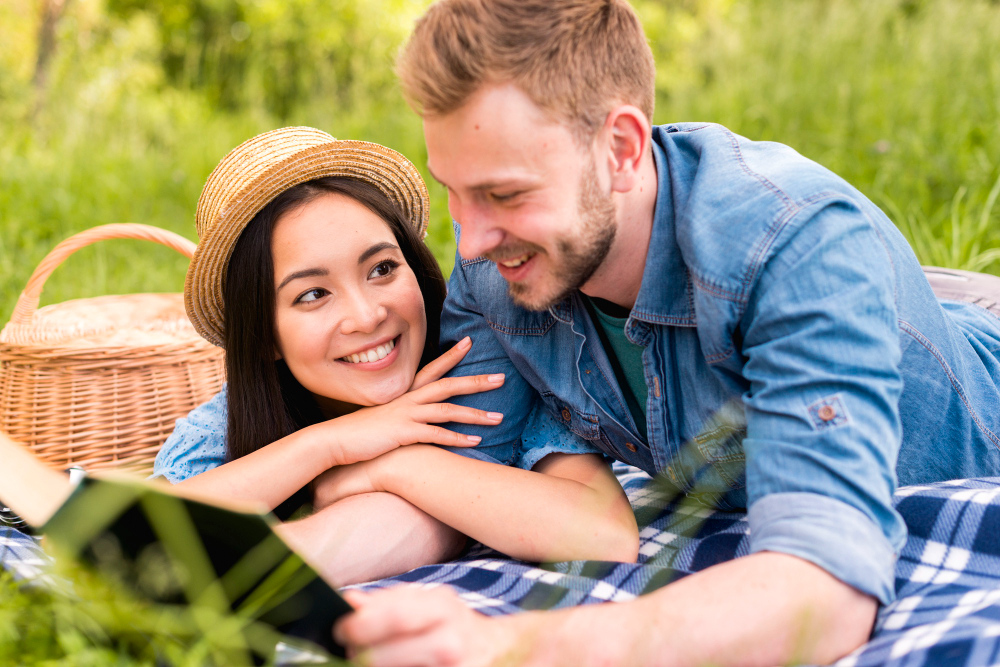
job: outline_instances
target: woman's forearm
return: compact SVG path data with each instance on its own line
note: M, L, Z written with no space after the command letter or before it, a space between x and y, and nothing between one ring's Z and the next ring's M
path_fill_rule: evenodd
M328 467L328 451L318 434L308 429L303 429L248 455L222 465L178 483L177 487L200 496L227 500L248 501L266 505L269 510L275 508L294 493L308 484Z
M373 468L374 483L382 490L394 493L438 520L475 539L510 556L527 561L598 560L635 561L638 549L638 532L633 512L615 477L598 458L565 455L563 471L547 474L489 463L461 456L433 446L416 445L399 449L383 456ZM576 476L572 480L558 474Z
M400 574L420 566L440 562L458 555L467 539L452 528L443 524L394 494L386 493L366 493L348 497L304 519L279 525L275 530L333 586L342 586Z
M32 526L41 527L69 495L73 488L67 476L48 467L36 458L23 446L10 439L6 434L0 433L0 499Z

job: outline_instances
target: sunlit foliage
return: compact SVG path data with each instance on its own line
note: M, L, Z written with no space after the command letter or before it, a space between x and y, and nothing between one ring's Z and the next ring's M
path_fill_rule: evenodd
M57 241L80 229L107 222L136 221L167 227L193 238L193 209L206 175L226 151L256 133L286 124L312 124L340 137L379 141L402 151L423 170L425 158L419 119L406 107L395 84L391 61L428 0L7 0L0 4L0 316L4 321L32 268ZM658 104L654 121L710 120L723 123L749 138L781 141L838 172L892 213L924 261L997 272L998 207L987 210L988 196L1000 173L1000 7L989 0L800 0L788 4L759 0L635 0L658 62ZM42 303L109 292L180 290L185 262L168 251L129 241L101 245L82 251L51 279ZM429 180L432 197L430 244L448 273L455 251L444 190ZM39 77L42 16L45 8L57 8L49 56Z

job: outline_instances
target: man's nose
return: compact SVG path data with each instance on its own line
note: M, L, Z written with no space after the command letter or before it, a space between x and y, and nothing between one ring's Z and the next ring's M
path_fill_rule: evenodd
M472 259L484 255L501 244L504 234L501 224L480 207L474 205L462 206L451 205L451 212L453 217L460 227L460 234L458 242L458 250L463 259Z

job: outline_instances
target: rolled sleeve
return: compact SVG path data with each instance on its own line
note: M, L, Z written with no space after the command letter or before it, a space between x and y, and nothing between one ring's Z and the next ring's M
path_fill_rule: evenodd
M175 428L157 454L151 478L164 478L173 485L223 464L226 460L227 392L225 387L212 399L191 411L187 416L176 421Z
M845 583L887 604L894 599L894 569L897 553L879 527L867 516L850 505L826 496L810 493L776 493L763 497L748 509L751 553L770 551L797 556L818 566Z
M905 540L905 524L892 506L896 460L902 435L898 404L903 385L899 372L900 352L892 264L877 232L860 211L843 202L823 209L810 219L791 223L781 249L767 265L750 300L744 321L744 376L752 383L744 399L748 431L745 439L747 496L752 518L751 549L781 551L806 558L851 585L888 603L893 597L892 566L894 556Z

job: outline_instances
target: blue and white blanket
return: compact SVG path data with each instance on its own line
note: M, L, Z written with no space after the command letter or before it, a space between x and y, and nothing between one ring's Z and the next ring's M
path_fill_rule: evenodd
M1000 478L957 481L901 488L894 501L909 527L909 538L898 561L896 572L896 601L880 610L871 641L835 664L839 667L913 667L922 666L975 667L1000 664ZM657 493L656 485L645 473L618 463L614 468L633 505L642 533L639 563L571 562L539 566L513 561L483 547L472 548L464 558L444 564L421 567L406 574L359 586L368 590L406 583L452 586L471 607L490 615L632 599L706 567L748 553L748 527L745 514L717 512L681 501L667 502ZM33 539L9 529L0 531L0 563L21 579L39 575L47 558Z

